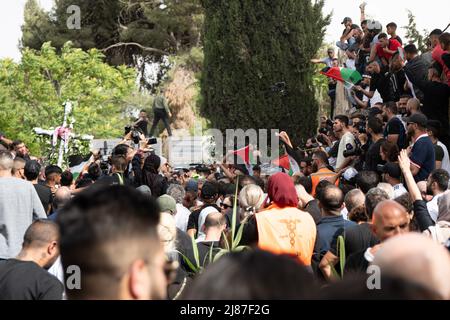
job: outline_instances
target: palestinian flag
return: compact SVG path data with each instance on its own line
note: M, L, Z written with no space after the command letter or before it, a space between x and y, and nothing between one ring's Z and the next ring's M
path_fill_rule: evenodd
M278 167L281 167L285 169L288 173L291 176L297 172L300 172L300 168L298 164L292 157L287 154L285 154L277 159L272 161L272 164Z
M256 162L253 157L253 153L250 149L249 145L245 147L234 151L233 153L235 156L235 161L237 165L245 165L246 168L249 174L249 175L253 175L253 166Z
M338 67L326 67L320 72L321 74L333 79L339 81L343 82L346 87L350 88L355 85L360 81L362 80L362 76L361 75L358 71L346 68Z

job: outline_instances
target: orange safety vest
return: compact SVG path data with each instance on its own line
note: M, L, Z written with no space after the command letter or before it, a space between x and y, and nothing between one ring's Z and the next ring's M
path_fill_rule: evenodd
M319 169L317 172L310 175L312 184L312 196L315 197L316 193L316 188L320 181L326 178L331 177L333 177L337 174L327 168L321 168L323 169ZM337 187L339 183L339 180L337 180L335 184Z
M258 232L258 248L271 252L275 254L287 254L296 256L303 265L310 266L316 237L316 225L310 214L293 207L289 207L281 208L274 204L266 210L255 214Z

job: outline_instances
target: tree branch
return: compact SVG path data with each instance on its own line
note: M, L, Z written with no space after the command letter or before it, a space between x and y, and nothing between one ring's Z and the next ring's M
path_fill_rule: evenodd
M117 47L128 46L134 46L138 47L144 51L146 51L158 53L164 55L169 55L169 53L159 49L148 47L146 47L138 43L132 42L125 43L121 42L112 45L106 48L100 50L103 52L105 52L109 50Z

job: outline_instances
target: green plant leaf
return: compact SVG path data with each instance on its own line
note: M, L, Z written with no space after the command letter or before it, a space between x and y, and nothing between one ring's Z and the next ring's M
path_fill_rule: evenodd
M200 268L199 255L197 242L195 241L194 237L191 237L192 244L193 248L193 252L195 261L197 267Z
M244 250L251 249L247 246L240 246L236 247L233 251L235 252L239 252Z
M341 277L343 280L344 274L345 262L346 258L345 249L345 241L343 236L339 236L338 239L339 256L341 273Z
M225 233L223 231L222 235L225 243L225 250L230 251L230 245L227 237Z
M239 226L239 228L236 237L237 238L233 241L232 248L233 251L238 247L242 237L243 231L244 225L245 227L245 222Z
M223 249L222 249L215 255L214 259L214 263L215 262L219 259L224 255L229 253L229 250Z
M188 266L192 271L192 272L197 273L201 270L200 269L194 266L194 265L184 254L177 250L175 251L180 254L185 262L186 262Z

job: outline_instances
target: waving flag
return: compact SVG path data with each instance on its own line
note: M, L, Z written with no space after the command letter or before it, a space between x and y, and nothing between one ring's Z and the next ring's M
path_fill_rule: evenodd
M297 172L300 172L300 168L298 164L292 157L287 154L286 154L272 161L273 165L284 168L288 173L291 176Z
M363 79L361 75L358 71L346 68L338 67L325 67L320 73L326 76L335 80L343 82L346 87L351 87L356 84Z

